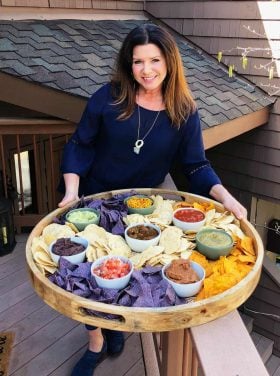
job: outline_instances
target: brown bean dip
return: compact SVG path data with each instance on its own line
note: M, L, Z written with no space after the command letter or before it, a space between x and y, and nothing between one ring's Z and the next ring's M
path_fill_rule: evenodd
M62 256L70 256L75 255L84 251L85 247L81 244L79 244L70 240L70 238L59 238L54 244L52 248L52 252L57 255Z
M200 279L197 274L191 267L190 261L188 260L183 259L179 259L177 260L173 260L170 265L165 271L165 275L171 280L177 283L184 284L193 283L199 281Z
M158 236L158 231L154 228L150 226L138 225L136 225L127 230L127 234L132 238L134 238L140 240L149 240L154 238Z

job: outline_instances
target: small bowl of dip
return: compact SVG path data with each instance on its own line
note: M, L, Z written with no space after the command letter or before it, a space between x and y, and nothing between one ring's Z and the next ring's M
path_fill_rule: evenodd
M125 239L128 245L133 251L138 252L142 252L148 248L148 247L157 245L159 241L161 233L159 226L153 224L147 223L140 223L138 224L133 224L129 226L125 229Z
M155 209L154 200L151 198L145 195L132 195L134 196L127 197L124 201L128 209L128 213L131 214L136 214L147 215L152 213Z
M178 296L186 298L191 297L197 295L202 287L205 276L205 271L203 267L199 264L195 262L184 259L177 259L179 260L174 260L170 263L166 265L162 268L162 277L168 281L172 286Z
M196 232L202 228L206 221L206 217L203 211L191 207L187 207L185 208L180 208L174 211L173 216L173 224L178 227L182 229L184 231L189 231Z
M79 209L74 209L69 211L66 215L65 217L66 221L72 223L79 231L83 231L86 226L90 224L94 224L98 225L99 223L100 217L100 213L98 210L91 208L77 208Z
M196 244L198 251L208 258L208 259L215 260L219 259L220 256L227 256L231 252L234 243L233 239L230 234L223 230L206 228L199 231L196 235Z
M76 237L64 238L60 238L51 243L49 247L49 252L51 257L54 262L58 263L60 258L63 257L69 261L74 264L82 263L85 259L86 255L86 251L88 247L88 240L82 237Z
M105 256L98 259L92 263L91 270L91 275L95 278L97 285L101 288L122 289L126 287L129 282L134 269L131 261L127 258L120 256Z

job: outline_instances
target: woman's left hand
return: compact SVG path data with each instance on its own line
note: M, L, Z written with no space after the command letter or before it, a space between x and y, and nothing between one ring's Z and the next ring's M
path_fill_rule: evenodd
M217 184L212 187L210 191L210 195L216 200L222 203L227 210L232 212L236 217L236 218L240 220L242 219L246 219L247 215L247 209L230 194L221 184Z

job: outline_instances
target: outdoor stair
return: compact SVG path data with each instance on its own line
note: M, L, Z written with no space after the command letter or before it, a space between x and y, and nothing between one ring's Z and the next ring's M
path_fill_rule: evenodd
M239 312L240 315L247 329L250 334L253 341L265 365L270 376L280 376L280 358L272 353L274 341L273 341L258 333L253 330L253 325L254 319L248 315L244 314L243 312Z

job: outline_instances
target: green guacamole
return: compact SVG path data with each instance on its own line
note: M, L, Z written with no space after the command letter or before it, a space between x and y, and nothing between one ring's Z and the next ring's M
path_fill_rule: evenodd
M205 233L202 232L199 236L199 241L205 245L210 247L214 247L216 246L221 247L225 247L230 245L231 244L231 240L227 235L226 233L220 232L209 232L205 231Z
M93 212L84 210L85 211L78 211L70 213L67 218L68 218L69 221L79 223L83 223L95 220L97 219L97 215Z

